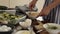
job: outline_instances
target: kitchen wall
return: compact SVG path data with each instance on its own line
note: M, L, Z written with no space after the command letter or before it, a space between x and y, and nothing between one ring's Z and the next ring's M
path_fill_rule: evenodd
M33 0L0 0L0 5L4 5L10 7L10 8L14 8L16 6L22 6L26 4L27 4ZM38 0L37 4L36 4L39 10L37 11L41 11L41 9L42 9L45 2L45 0Z
M9 7L9 0L0 0L0 6L5 6Z

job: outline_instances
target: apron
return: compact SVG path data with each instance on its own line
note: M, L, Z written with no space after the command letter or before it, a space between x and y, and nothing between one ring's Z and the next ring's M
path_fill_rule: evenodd
M46 16L44 16L44 20L48 20L51 24L52 23L60 24L60 5L57 6L51 10L51 12ZM53 0L45 0L45 3L43 8L48 5L48 4L53 2Z

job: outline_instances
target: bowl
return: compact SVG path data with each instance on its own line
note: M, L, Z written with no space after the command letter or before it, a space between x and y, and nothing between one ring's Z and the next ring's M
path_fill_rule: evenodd
M16 34L31 34L30 31L26 30L22 30L15 33ZM32 34L35 34L33 31Z
M4 24L9 24L7 23L16 24L20 21L21 21L25 20L26 16L27 15L22 14L16 14L16 10L3 10L3 12L1 11L0 19L1 18L3 19L0 21ZM16 16L18 15L18 17ZM4 18L2 18L2 17L3 17Z
M32 20L30 19L26 19L26 20L22 22L18 22L20 23L18 24L24 28L27 28L31 26L32 22Z
M7 30L4 28L2 28L2 30L1 29L1 26L6 27L6 26L9 27L11 26L3 25L1 25L0 28L0 34L12 34L13 30L12 27L11 30ZM4 30L6 31L2 31L3 30Z
M36 18L39 14L39 12L29 11L31 12L26 12L26 13L29 17L33 19L34 18Z
M4 32L0 32L0 34L12 34L12 30Z
M43 27L51 34L58 34L60 31L60 25L59 24L51 23L46 23L48 24L44 24Z
M16 19L9 21L9 24L11 24L15 25L19 23L20 22L24 21L26 19L26 15L21 15L24 16L18 19Z

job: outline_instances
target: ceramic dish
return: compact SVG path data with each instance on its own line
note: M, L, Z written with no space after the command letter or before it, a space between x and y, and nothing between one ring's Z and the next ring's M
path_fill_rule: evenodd
M16 34L31 34L30 31L26 30L22 30L15 33ZM32 34L35 34L33 31Z
M48 24L44 24L43 27L51 34L58 34L60 31L60 25L59 24L51 23L46 23Z

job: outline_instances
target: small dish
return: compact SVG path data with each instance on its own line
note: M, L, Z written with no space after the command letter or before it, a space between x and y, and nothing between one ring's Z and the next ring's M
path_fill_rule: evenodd
M10 26L5 25L1 25L0 28L0 34L12 34L13 30ZM2 31L1 29L2 27ZM8 28L10 29L7 29ZM3 32L3 30L4 30L4 31Z
M51 23L46 23L48 24L44 24L43 27L51 34L58 34L60 31L60 25L59 24Z

